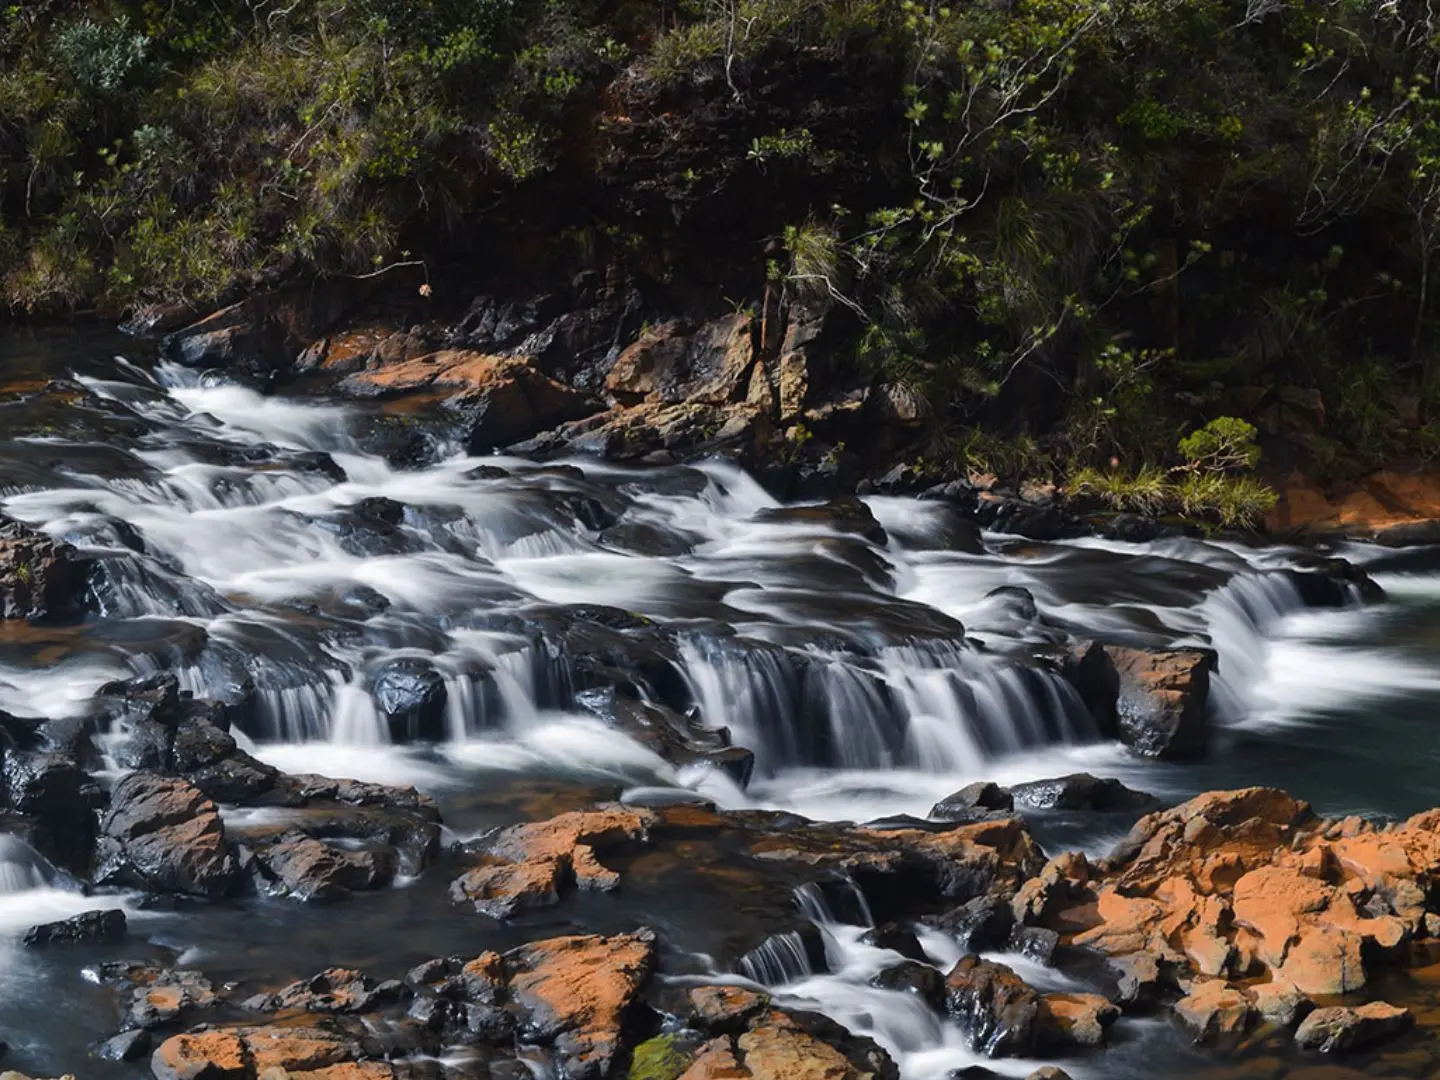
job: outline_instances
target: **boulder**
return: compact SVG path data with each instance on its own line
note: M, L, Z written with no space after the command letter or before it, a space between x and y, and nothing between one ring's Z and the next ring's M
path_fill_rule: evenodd
M100 1043L92 1049L92 1055L101 1060L119 1062L136 1062L150 1052L152 1045L152 1038L149 1031L137 1028L122 1032Z
M1208 725L1206 717L1210 676L1215 666L1215 653L1209 650L1147 650L1108 645L1105 650L1120 677L1117 710L1119 737L1138 755L1178 760L1202 756L1208 743Z
M131 996L126 1021L129 1026L150 1030L171 1026L213 1008L220 1003L211 983L200 973L192 970L141 968L130 970L131 980L137 983Z
M294 899L303 902L324 902L341 898L351 892L372 890L386 886L394 879L397 868L395 853L383 848L354 850L331 845L293 830L259 852L257 857L268 869L278 889Z
M28 949L63 943L109 944L120 940L126 935L127 923L125 912L119 908L86 912L65 920L38 925L29 929L24 936L23 943Z
M909 928L892 922L869 930L861 937L862 943L895 952L910 960L921 962L928 961L917 935Z
M446 712L447 690L444 678L428 661L416 658L399 658L386 663L377 670L372 679L371 692L378 711L387 725L393 742L400 743L416 741L443 742L448 737Z
M1221 979L1197 983L1174 1007L1175 1016L1194 1036L1197 1042L1221 1039L1235 1039L1244 1034L1253 1014L1250 1000L1244 991L1230 986Z
M1010 792L991 782L975 782L953 793L935 804L930 811L930 817L939 820L971 820L983 817L992 812L1006 813L1013 809L1014 801Z
M359 1014L408 999L411 992L404 984L395 981L377 982L360 971L333 967L308 979L293 983L272 994L262 994L245 1002L247 1009L262 1012L292 1011L306 1013Z
M1077 644L1062 656L1059 665L1060 674L1073 686L1096 723L1101 735L1107 738L1119 738L1118 711L1120 676L1106 647L1094 641L1086 641Z
M1332 1007L1315 1009L1301 1023L1294 1036L1296 1044L1305 1049L1317 1050L1323 1053L1336 1053L1363 1048L1392 1037L1406 1030L1413 1022L1413 1016L1408 1010L1377 1000L1358 1007Z
M226 894L234 882L237 869L217 807L199 789L182 780L137 771L123 779L112 794L110 809L102 820L97 851L96 881L128 883L155 890L213 898Z
M945 979L945 1009L960 1025L967 1040L974 1049L989 1056L1027 1056L1033 1052L1039 1028L1042 1004L1040 996L1007 966L967 955L958 961Z
M714 1032L737 1032L743 1030L751 1019L769 1008L770 1000L768 995L737 986L696 986L688 995L692 1019L706 1030Z
M884 968L871 979L871 985L887 989L912 993L937 1010L943 1009L946 993L945 978L937 969L925 963L909 960Z
M738 1074L754 1080L898 1080L898 1070L888 1054L871 1040L854 1037L838 1025L814 1014L788 1014L772 1010L752 1021L748 1031L738 1037L734 1044L746 1071ZM698 1074L719 1079L727 1074L721 1070Z
M102 802L101 793L91 777L70 758L40 750L12 750L3 753L3 766L0 770L0 794L10 809L33 820L36 826L32 841L39 850L54 862L77 871L88 865L94 841L96 827L95 812Z
M1103 996L1085 993L1053 993L1042 996L1039 1020L1039 1040L1042 1046L1061 1050L1096 1047L1104 1044L1107 1030L1120 1016L1120 1009Z
M234 1031L205 1031L178 1035L165 1041L154 1053L151 1060L151 1072L156 1080L248 1080L253 1074L253 1056L243 1040Z
M92 607L91 584L95 566L93 560L80 557L70 545L59 543L15 520L0 517L0 619L33 619L62 620L82 616Z
M504 955L511 999L520 1016L520 1034L527 1041L551 1047L563 1076L579 1078L608 1076L625 1045L625 1037L656 959L656 937L652 930L645 929L615 937L575 936L530 943Z
M1075 811L1128 812L1153 809L1160 801L1151 795L1130 789L1117 779L1100 779L1084 772L1058 778L1028 782L1012 786L1009 793L1015 803L1030 809Z

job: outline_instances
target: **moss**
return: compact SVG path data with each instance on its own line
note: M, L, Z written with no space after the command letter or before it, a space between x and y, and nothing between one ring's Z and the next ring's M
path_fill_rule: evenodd
M627 1076L629 1080L677 1080L689 1065L693 1055L683 1044L679 1036L672 1034L662 1034L646 1041L635 1048Z

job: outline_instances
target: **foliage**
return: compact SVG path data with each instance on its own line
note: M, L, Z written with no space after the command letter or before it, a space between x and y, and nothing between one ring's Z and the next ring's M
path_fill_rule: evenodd
M1261 452L1255 441L1257 433L1256 428L1244 420L1228 416L1215 419L1179 441L1178 450L1187 472L1228 472L1252 469L1259 463Z
M692 1056L679 1045L675 1036L662 1034L641 1043L633 1052L627 1080L676 1080L689 1066Z

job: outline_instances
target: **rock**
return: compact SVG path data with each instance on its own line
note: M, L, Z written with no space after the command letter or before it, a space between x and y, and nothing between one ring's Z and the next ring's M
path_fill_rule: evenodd
M939 820L970 820L990 812L1008 812L1013 809L1014 801L1010 792L991 782L975 782L946 797L932 806L929 817Z
M377 709L389 728L392 741L398 743L417 741L442 742L448 738L446 714L447 692L444 678L425 660L414 658L400 658L384 664L374 675L371 690Z
M1038 994L1007 966L967 955L960 959L945 979L945 1009L960 1024L967 1040L974 1049L989 1056L1026 1056L1032 1053L1035 1045L1041 1009L1041 1000Z
M24 936L23 943L28 949L60 943L79 943L108 944L122 939L126 932L126 914L121 908L86 912L69 919L35 926L29 929Z
M213 1008L219 1000L208 980L198 972L180 969L155 971L143 968L140 974L145 978L133 993L127 1018L130 1025L148 1030L152 1030L174 1024L197 1013Z
M755 521L815 525L837 532L857 535L883 548L888 542L888 536L868 506L856 497L845 497L821 504L761 509L754 516Z
M1033 961L1047 966L1051 964L1060 940L1058 932L1047 928L1017 925L1012 929L1008 945L1009 951L1018 953Z
M308 979L293 983L272 994L258 996L245 1003L247 1008L263 1012L292 1011L310 1013L361 1013L406 1000L411 992L401 983L393 981L378 983L361 972L342 968L331 968ZM499 957L488 953L498 963Z
M1106 1029L1120 1017L1120 1009L1098 994L1068 993L1052 993L1044 995L1041 1001L1039 1040L1042 1045L1060 1049L1097 1047L1104 1044Z
M930 925L949 934L962 949L973 952L1004 947L1009 939L1014 923L1011 904L1000 897L992 895L981 895L943 914L926 920Z
M254 1063L249 1049L238 1034L228 1031L207 1031L178 1035L166 1040L154 1053L151 1060L151 1070L155 1080L247 1080L251 1075Z
M1091 868L1083 853L1066 853L1048 861L1035 876L1024 882L1014 895L1011 905L1015 920L1022 925L1035 925L1042 924L1075 899L1091 876Z
M1250 991L1256 1012L1267 1023L1283 1027L1291 1027L1313 1007L1311 1000L1292 985L1282 980L1275 979L1269 982L1251 987Z
M888 989L912 993L938 1010L943 1008L946 995L946 980L937 969L925 963L909 960L883 969L870 980L872 985Z
M695 987L688 995L694 1021L710 1032L731 1033L743 1030L751 1018L768 1009L770 1002L768 995L740 987L723 985Z
M737 1075L753 1080L898 1080L898 1071L888 1055L871 1041L855 1039L838 1026L812 1016L800 1017L773 1011L752 1021L749 1030L734 1041L745 1070ZM698 1074L718 1080L727 1075L722 1070ZM850 1045L843 1049L837 1044L847 1039Z
M920 942L913 930L895 923L888 923L879 927L868 930L861 938L862 943L878 948L891 950L908 959L924 963L928 959Z
M561 424L589 416L600 407L588 397L546 376L530 358L493 356L452 348L350 375L340 385L355 396L382 397L425 393L443 397L447 409L465 419L468 452L474 455L519 442Z
M1096 642L1080 642L1064 655L1059 667L1060 674L1073 686L1096 723L1101 735L1107 738L1119 738L1118 713L1118 702L1120 690L1120 676L1106 647Z
M605 381L605 389L626 405L645 401L668 404L699 403L725 406L745 399L755 361L753 342L753 320L748 314L736 313L714 320L692 332L676 321L665 323L642 333L637 341L621 352Z
M1180 1022L1192 1032L1197 1042L1225 1038L1237 1038L1244 1034L1253 1012L1249 999L1243 991L1230 987L1222 979L1197 983L1188 995L1175 1004L1174 1011Z
M320 902L338 899L350 892L371 890L388 885L395 877L397 866L394 853L384 849L350 850L334 846L293 831L283 839L265 848L258 856L269 869L283 891L291 897L302 902Z
M1117 710L1120 739L1142 756L1181 760L1203 755L1208 739L1206 713L1210 675L1215 665L1215 654L1208 650L1145 650L1107 645L1106 652L1119 675L1120 685Z
M1317 1050L1323 1053L1338 1053L1365 1047L1392 1037L1407 1029L1413 1022L1413 1015L1406 1009L1378 1001L1355 1007L1330 1007L1316 1009L1301 1023L1294 1036L1296 1044L1305 1049Z
M135 772L124 778L112 793L111 806L102 821L97 852L97 881L129 882L140 887L211 898L224 895L233 884L237 869L218 810L198 789L182 780Z
M1043 1066L1027 1076L1025 1080L1071 1080L1070 1075L1055 1066Z
M42 853L56 863L78 871L88 864L96 830L95 811L102 801L99 789L89 775L70 758L51 753L11 749L0 756L4 768L0 770L0 792L11 810L36 820L38 826L33 841ZM3 728L0 728L0 749L3 749Z
M92 607L90 588L95 561L77 555L70 545L56 543L45 535L15 520L0 517L0 619L39 619L58 620L79 617Z
M504 954L511 998L521 1015L520 1028L523 1039L552 1047L563 1075L578 1078L607 1076L624 1045L624 1032L655 962L656 940L653 931L643 929L631 934L612 937L574 936L533 943Z
M1117 779L1100 779L1084 772L1054 779L1034 781L1015 785L1009 790L1014 802L1031 809L1044 810L1083 810L1105 812L1123 812L1150 809L1159 804L1159 800L1147 794L1130 789Z
M1302 993L1313 996L1339 995L1360 989L1366 984L1366 973L1361 949L1362 939L1360 935L1329 926L1309 926L1299 930L1298 939L1286 953L1284 963L1279 966L1279 973Z
M142 1029L134 1029L116 1035L96 1046L92 1052L93 1056L102 1060L121 1062L137 1061L151 1051L152 1039L149 1031Z

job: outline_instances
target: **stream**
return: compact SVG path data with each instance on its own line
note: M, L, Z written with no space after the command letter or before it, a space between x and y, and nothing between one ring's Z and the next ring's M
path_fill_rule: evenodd
M755 480L723 460L651 469L454 455L424 469L399 469L364 448L369 408L305 390L275 396L159 361L140 342L100 332L0 337L0 510L100 559L104 614L76 626L0 625L0 708L17 716L69 717L108 681L169 670L195 695L248 700L241 745L277 768L417 787L438 801L449 841L609 798L652 803L701 797L724 809L769 808L835 822L927 814L936 801L976 779L1010 783L1086 771L1175 802L1203 790L1262 784L1285 787L1326 814L1407 815L1440 804L1440 748L1432 726L1440 701L1440 552L1343 545L1332 552L1365 567L1388 594L1380 605L1308 609L1287 572L1313 556L1304 549L1175 538L1142 545L1090 539L1048 543L986 533L982 552L965 552L963 525L943 502L867 497L885 541L784 514ZM164 910L124 895L131 935L122 946L29 953L17 944L27 927L95 907L18 838L0 834L0 1039L10 1047L3 1065L42 1075L141 1077L145 1068L88 1060L88 1047L117 1030L115 1004L86 966L118 957L184 962L219 982L273 982L339 964L391 976L428 957L506 948L546 934L655 927L665 944L666 977L715 980L738 916L704 894L643 883L497 924L449 903L449 864L331 907L256 897ZM1101 738L1076 692L1041 659L1093 635L1128 644L1213 646L1218 655L1209 754L1197 762L1146 761ZM969 1063L1024 1077L1037 1062L982 1059L915 997L869 985L892 954L863 943L864 897L843 914L802 895L800 909L824 928L830 973L778 958L768 978L780 1002L814 1008L883 1044L908 1080L942 1080ZM755 753L750 783L704 764L676 765L609 725L576 695L574 616L605 607L680 633L675 657L611 657L621 671L647 664L698 721ZM1122 1020L1108 1051L1062 1064L1074 1078L1217 1077L1216 1061L1163 1017ZM437 672L445 693L438 737L399 742L370 688L377 672L396 666ZM1135 818L1054 812L1030 819L1045 850L1107 851ZM1084 987L1084 975L1004 957L1040 989ZM1266 1060L1247 1075L1305 1077L1325 1067ZM960 954L938 933L923 942L942 971ZM1423 1056L1367 1075L1424 1076L1434 1060Z

